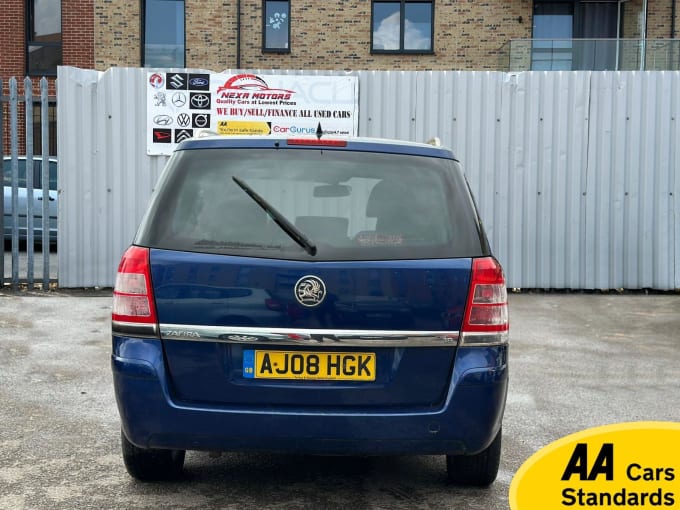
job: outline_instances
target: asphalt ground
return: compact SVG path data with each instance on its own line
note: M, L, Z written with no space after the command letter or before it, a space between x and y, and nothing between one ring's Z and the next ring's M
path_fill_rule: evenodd
M519 466L538 449L567 434L598 425L641 420L680 421L680 294L511 294L511 381L505 417L502 462L498 480L488 489L459 488L446 484L444 457L318 457L264 454L225 454L216 458L206 453L188 452L183 480L171 483L140 483L127 476L119 451L119 425L110 372L110 293L93 291L13 293L0 290L0 509L202 509L219 508L252 509L344 508L361 509L508 509L508 487Z
M3 268L4 279L5 283L11 283L13 267L12 264L12 249L10 243L5 242L3 252L0 246L0 264ZM29 255L25 243L21 243L18 253L18 274L20 283L26 283L29 278L28 268L29 264ZM43 274L44 260L42 247L38 245L33 249L33 279L36 284L42 284L43 278ZM58 256L56 246L52 246L49 251L48 259L49 277L51 281L56 281L58 276Z

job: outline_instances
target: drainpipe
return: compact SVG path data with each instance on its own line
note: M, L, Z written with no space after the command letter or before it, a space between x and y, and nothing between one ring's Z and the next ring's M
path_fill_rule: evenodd
M671 13L671 30L670 35L671 39L675 39L675 29L676 7L676 0L672 0Z
M237 30L236 51L237 55L236 56L236 70L241 69L241 0L237 0Z

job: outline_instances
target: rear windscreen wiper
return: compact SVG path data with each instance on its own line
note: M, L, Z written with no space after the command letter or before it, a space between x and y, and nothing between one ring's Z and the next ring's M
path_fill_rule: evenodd
M232 176L233 181L257 203L274 221L283 231L312 256L316 255L317 250L316 245L312 243L302 231L301 231L247 184L236 176Z

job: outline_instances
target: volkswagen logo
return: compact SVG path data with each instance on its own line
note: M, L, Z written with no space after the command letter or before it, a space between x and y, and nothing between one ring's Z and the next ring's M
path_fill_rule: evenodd
M184 93L178 92L172 95L172 103L175 107L180 108L185 106L187 101L186 95Z
M209 107L210 103L210 96L206 94L191 94L190 103L192 108L204 109Z
M322 303L326 295L326 290L324 282L318 277L311 275L307 275L299 279L295 285L294 290L296 300L302 305L306 307L315 307Z
M161 126L167 126L172 124L173 122L173 118L168 115L156 115L153 119L154 124Z
M181 113L177 118L177 123L182 127L186 127L190 125L191 123L191 119L189 115L185 113Z

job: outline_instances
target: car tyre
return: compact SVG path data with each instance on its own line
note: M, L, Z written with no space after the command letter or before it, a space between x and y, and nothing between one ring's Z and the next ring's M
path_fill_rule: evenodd
M448 479L451 483L459 485L478 486L487 486L494 482L496 478L500 464L501 444L501 431L500 429L492 442L487 448L476 454L472 455L446 455L446 462Z
M143 481L153 481L177 479L181 476L186 452L183 450L177 450L145 448L140 448L131 443L127 438L123 432L121 432L122 453L125 466L129 474L136 479Z

